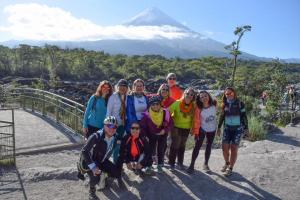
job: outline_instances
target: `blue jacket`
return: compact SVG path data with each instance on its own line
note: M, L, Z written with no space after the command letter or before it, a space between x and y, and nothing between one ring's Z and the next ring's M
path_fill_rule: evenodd
M130 128L132 123L138 121L137 119L136 112L134 104L134 95L128 95L127 98L126 114L126 118L125 129L127 134L131 133L130 132ZM149 105L149 101L147 96L145 96L147 104L147 108Z
M103 128L103 122L106 116L107 108L105 101L102 97L100 97L96 98L95 95L92 95L89 100L87 104L86 110L84 116L83 123L83 127L86 128L90 125L96 127L100 129Z

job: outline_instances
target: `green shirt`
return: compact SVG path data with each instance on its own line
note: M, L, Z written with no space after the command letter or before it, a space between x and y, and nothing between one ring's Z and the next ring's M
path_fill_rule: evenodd
M192 127L193 115L189 115L185 116L184 115L180 110L180 100L176 100L169 108L169 110L171 114L174 121L174 126L178 128L186 129L190 129Z

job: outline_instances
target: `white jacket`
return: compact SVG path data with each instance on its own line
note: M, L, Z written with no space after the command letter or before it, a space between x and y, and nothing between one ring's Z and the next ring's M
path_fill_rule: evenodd
M121 104L121 100L118 93L114 92L110 97L108 101L107 107L107 111L106 116L112 116L116 117L119 127L121 125L124 125L120 115ZM126 99L125 106L127 103L127 97ZM124 112L126 112L125 110Z

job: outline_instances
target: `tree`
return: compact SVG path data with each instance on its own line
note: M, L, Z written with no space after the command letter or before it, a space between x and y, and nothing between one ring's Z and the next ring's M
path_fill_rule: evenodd
M245 32L250 31L252 27L249 25L243 25L245 26L236 27L234 34L238 36L237 40L232 42L230 45L225 46L225 49L230 50L230 54L234 55L233 56L234 64L234 66L232 74L231 82L231 86L234 86L235 76L237 65L237 58L241 53L241 51L239 49L240 42Z

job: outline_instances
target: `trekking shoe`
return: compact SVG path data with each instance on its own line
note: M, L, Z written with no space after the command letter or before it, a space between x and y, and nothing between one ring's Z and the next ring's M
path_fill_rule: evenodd
M173 172L175 171L175 165L170 165L170 171Z
M231 168L227 168L224 174L224 176L228 177L232 175L232 169Z
M89 193L89 200L99 200L98 196L96 194L96 188L94 187L92 188L90 188Z
M187 169L187 173L192 174L194 173L194 168L190 167Z
M162 173L163 172L162 165L158 165L157 167L157 171L158 173Z
M185 170L185 166L183 164L179 164L177 165L180 170Z
M210 169L209 166L204 164L203 167L204 172L208 173L212 171Z
M148 175L153 175L153 171L152 167L147 167L145 170L145 174Z
M226 172L227 168L229 168L229 165L225 164L221 169L221 172Z
M85 179L84 175L80 172L78 171L77 175L78 179L82 180L83 182Z

